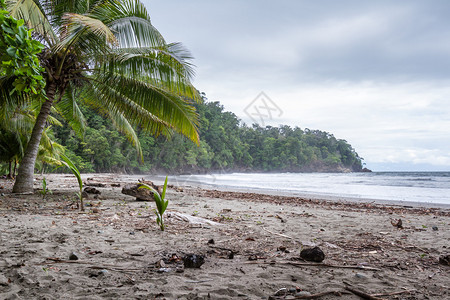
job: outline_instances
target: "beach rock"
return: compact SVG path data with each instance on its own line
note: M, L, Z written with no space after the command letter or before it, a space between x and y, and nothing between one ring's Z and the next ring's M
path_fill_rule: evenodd
M403 220L399 219L396 221L391 221L391 223L393 226L398 228L399 229L403 229L402 222L402 221Z
M314 247L314 248L305 249L301 251L300 256L302 258L308 261L321 262L325 259L325 255L323 251L318 247Z
M448 254L444 255L443 255L439 257L439 262L440 264L450 266L450 255Z
M124 194L135 197L137 201L153 201L154 199L153 194L154 193L149 190L144 188L138 188L142 185L140 184L126 184L122 189L122 194Z
M69 260L78 260L79 259L78 255L74 252L72 252L69 256Z
M94 187L93 187L88 186L84 188L84 192L85 192L89 194L101 194L101 192L97 189Z
M204 261L204 256L195 254L188 254L183 257L184 267L187 268L199 268L204 264L205 260Z
M433 231L438 231L439 230L437 226L432 226Z

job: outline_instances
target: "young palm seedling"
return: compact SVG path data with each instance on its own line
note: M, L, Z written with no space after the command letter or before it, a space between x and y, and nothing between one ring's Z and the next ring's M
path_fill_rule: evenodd
M60 161L66 166L67 166L76 177L78 182L79 187L79 191L77 194L78 197L80 201L81 211L84 211L84 206L82 193L83 185L80 172L70 159L65 155L61 153L60 156L63 160L64 161Z
M45 199L45 198L47 194L51 194L52 192L47 188L47 184L46 179L47 178L43 177L42 186L42 190L38 192L42 193L41 194L43 199Z
M168 177L166 176L163 188L161 195L160 196L159 192L147 184L141 183L140 184L139 188L145 188L153 192L156 205L157 209L156 208L155 213L157 217L156 221L162 231L164 231L165 227L164 221L163 219L163 215L167 207L169 202L168 200L164 200L167 186Z

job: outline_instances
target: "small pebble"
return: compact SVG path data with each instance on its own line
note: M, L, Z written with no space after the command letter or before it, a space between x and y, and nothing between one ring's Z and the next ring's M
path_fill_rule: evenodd
M362 279L366 279L367 277L367 276L361 273L357 273L356 272L355 277Z
M108 272L108 270L104 269L103 269L99 271L98 274L99 276L103 275L103 276L107 274Z
M99 230L98 231L99 234L103 233L103 231Z
M135 235L135 232L131 232L128 234L132 235Z
M204 257L205 256L193 254L187 254L187 255L183 257L184 267L187 268L200 268L203 263L205 262Z
M160 268L156 271L159 273L170 272L171 270L171 268Z
M318 247L313 247L315 248L304 249L301 251L300 256L302 258L308 261L321 262L325 259L325 255L323 251Z
M79 258L73 251L69 256L69 260L78 260Z
M439 230L437 226L432 226L433 231L438 231Z
M289 288L289 293L291 294L295 294L297 291L297 289L295 288Z

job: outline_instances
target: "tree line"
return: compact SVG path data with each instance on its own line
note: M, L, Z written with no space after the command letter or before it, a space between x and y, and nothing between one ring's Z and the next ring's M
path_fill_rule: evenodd
M83 108L83 114L86 119L87 127L83 138L67 126L53 127L53 139L66 148L66 154L79 168L83 172L163 173L189 173L241 171L246 172L325 172L362 171L362 160L347 141L335 138L331 133L318 130L302 129L285 125L277 127L268 126L264 127L255 124L249 126L241 122L234 113L226 111L220 102L206 102L195 105L200 119L199 129L200 141L199 146L180 134L173 133L171 137L161 136L155 137L138 130L137 132L142 150L142 160L132 145L113 126L110 120L91 110ZM44 166L47 172L52 166Z

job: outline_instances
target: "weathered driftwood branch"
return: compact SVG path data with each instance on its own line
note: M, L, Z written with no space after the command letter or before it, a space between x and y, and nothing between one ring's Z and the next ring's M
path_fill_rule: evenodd
M223 225L223 224L216 222L203 218L189 215L180 213L180 212L171 211L166 213L166 217L168 218L172 218L192 224L206 225L219 226Z
M342 296L340 295L344 292L338 290L335 290L331 291L327 291L315 294L300 296L294 296L293 300L294 299L314 299L318 298L331 294L333 294L337 296Z
M335 265L319 263L305 263L286 261L272 261L268 262L264 261L265 262L254 261L251 261L247 262L243 262L246 264L289 264L295 266L314 266L319 267L336 268L355 269L373 271L381 271L381 269L371 267L357 266L349 266Z
M344 284L347 286L343 287L347 290L360 297L367 300L385 300L385 299L374 296L361 291L354 288L347 282L344 281Z

